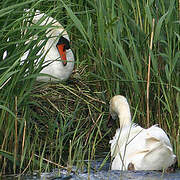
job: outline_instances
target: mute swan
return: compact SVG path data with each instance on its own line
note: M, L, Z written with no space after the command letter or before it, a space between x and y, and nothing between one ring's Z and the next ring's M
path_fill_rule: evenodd
M37 23L41 22L39 26L49 25L47 24L51 25L49 29L48 28L45 35L49 38L48 39L45 45L42 50L38 53L38 55L42 54L41 58L39 58L38 62L40 61L43 56L45 56L44 63L43 61L43 66L44 66L40 73L42 73L50 75L51 76L39 76L37 77L37 81L56 81L57 79L62 80L67 80L71 74L73 70L74 66L74 56L72 51L70 48L70 42L69 37L67 33L59 22L53 18L46 15L46 14L42 13L41 14L39 10L36 10L34 14L28 10L24 10L29 14L27 15L33 15L32 23L36 24ZM27 51L21 58L22 63L28 56L30 51ZM42 41L37 41L39 46L40 45L44 42ZM32 37L32 39L38 39L38 37ZM43 21L41 19L45 18ZM29 42L28 40L27 43ZM54 77L49 77L52 76Z
M115 95L110 101L110 113L113 120L118 116L120 123L120 128L116 130L116 133L112 140L110 140L111 148L111 156L113 159L111 167L112 170L161 170L165 169L165 170L176 162L176 157L173 153L172 146L168 137L164 131L160 128L155 125L147 129L145 129L131 122L131 117L129 105L126 98L120 95Z

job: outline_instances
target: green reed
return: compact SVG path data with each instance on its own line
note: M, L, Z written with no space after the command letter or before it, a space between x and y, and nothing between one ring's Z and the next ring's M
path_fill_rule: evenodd
M1 8L0 13L0 100L0 164L1 174L12 173L27 173L36 170L40 172L49 171L56 167L70 170L74 164L80 169L87 166L90 170L90 162L98 155L109 151L109 141L113 136L118 125L111 129L107 129L109 99L116 94L125 95L130 101L134 111L139 103L134 121L147 128L147 118L146 106L148 63L149 56L151 61L149 98L150 118L150 125L159 124L169 135L180 165L180 146L179 142L180 124L180 99L179 95L180 89L180 46L179 9L180 5L176 0L166 1L138 1L108 0L70 1L66 0L56 1L21 1L3 0L0 4ZM35 25L30 26L23 20L29 15L24 12L24 8L38 9L57 19L68 31L72 42L72 49L76 58L75 71L69 81L54 84L48 83L37 83L35 79L42 68L42 64L36 65L37 54L43 45L37 46L38 41L43 40L48 41L44 33L52 25L42 26ZM20 58L28 49L30 54L25 62L21 65ZM40 39L26 43L27 39L37 34ZM151 32L154 31L152 51L150 48ZM4 51L7 51L7 57L2 61ZM154 18L156 26L152 29ZM88 164L83 160L88 160Z

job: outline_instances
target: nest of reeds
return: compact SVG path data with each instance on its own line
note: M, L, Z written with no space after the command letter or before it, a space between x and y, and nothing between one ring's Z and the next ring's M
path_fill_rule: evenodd
M109 150L109 137L107 137L110 131L106 126L108 114L108 103L102 100L104 96L104 92L99 92L96 90L98 84L87 82L81 77L85 77L83 69L81 72L74 71L71 77L67 82L49 83L36 83L31 97L30 98L31 103L30 107L31 111L30 113L32 117L31 126L34 126L33 134L37 134L38 138L38 142L42 144L46 143L47 145L45 153L45 157L49 156L53 152L60 151L61 153L55 159L62 157L67 157L62 161L66 161L69 155L70 151L72 156L77 160L77 155L75 158L76 150L81 148L81 153L82 157L78 157L78 160L89 159L88 153L89 149L96 148L91 156L92 159L96 155L96 151L99 152L104 152ZM43 150L43 146L40 151L41 153Z

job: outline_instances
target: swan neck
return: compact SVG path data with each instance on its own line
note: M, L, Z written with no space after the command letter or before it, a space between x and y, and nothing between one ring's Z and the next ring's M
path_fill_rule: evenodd
M120 128L127 127L127 126L131 126L131 115L130 110L128 105L125 109L123 108L124 109L119 109L118 117L120 122Z

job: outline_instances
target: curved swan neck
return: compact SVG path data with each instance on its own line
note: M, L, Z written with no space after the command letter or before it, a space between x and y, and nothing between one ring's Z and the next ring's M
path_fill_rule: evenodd
M119 107L118 110L118 116L120 124L120 128L122 128L126 126L127 128L127 126L131 126L131 115L129 105L127 106Z
M126 126L127 128L127 126L131 126L131 115L129 105L125 97L123 96L118 95L116 96L115 96L111 99L110 104L110 110L112 117L116 117L114 116L117 115L119 119L120 124L120 128L122 128Z

